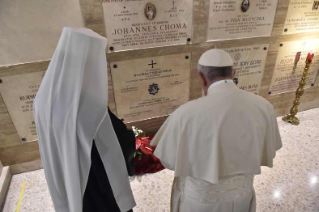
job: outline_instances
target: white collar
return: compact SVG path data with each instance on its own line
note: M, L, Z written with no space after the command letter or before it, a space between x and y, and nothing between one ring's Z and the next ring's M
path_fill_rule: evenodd
M229 79L224 80L226 79L222 80L218 80L220 81L215 82L209 86L207 93L211 93L209 92L214 88L212 87L217 87L215 86L225 83L234 83L233 80Z

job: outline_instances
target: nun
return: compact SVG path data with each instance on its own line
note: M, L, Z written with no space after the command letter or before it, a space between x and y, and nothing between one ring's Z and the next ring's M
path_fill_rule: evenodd
M117 136L113 127L108 110L108 80L105 50L107 43L107 39L88 29L64 28L60 39L34 102L33 110L37 129L41 158L45 174L55 211L60 212L103 211L126 212L131 210L135 205L129 181L127 168L130 168L131 152L127 158L124 158L118 138L121 133ZM124 136L124 140L132 140L132 135ZM124 127L121 132L127 132ZM115 120L113 116L113 125Z
M206 52L200 57L198 68L205 96L184 104L172 113L162 126L153 139L151 145L158 145L154 153L165 167L175 171L175 177L173 185L171 201L171 212L256 212L256 200L253 185L254 175L261 174L261 166L272 167L276 151L282 147L281 137L280 136L273 106L263 98L254 94L241 90L233 83L234 74L232 58L225 51L218 49L213 49Z

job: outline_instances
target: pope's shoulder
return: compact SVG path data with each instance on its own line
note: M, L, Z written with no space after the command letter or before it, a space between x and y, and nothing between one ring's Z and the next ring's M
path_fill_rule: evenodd
M263 97L250 92L248 92L244 90L239 89L239 92L243 93L243 96L244 94L246 98L249 99L253 100L261 104L267 105L269 107L273 107L271 103Z
M233 95L234 101L238 101L233 105L235 106L239 104L238 100L243 102L242 103L246 104L248 103L252 105L252 106L255 105L261 108L262 108L275 111L271 103L267 100L261 96L252 93L239 89ZM183 115L191 113L191 111L197 111L199 112L204 105L213 104L214 104L214 101L211 101L212 96L204 96L197 99L192 100L182 105L177 109L176 109L172 115L179 116L183 116Z
M239 91L241 92L245 92L247 96L248 97L249 97L254 100L257 104L261 106L265 106L269 112L271 110L273 113L275 110L273 106L268 100L261 96L254 94L253 93L242 90Z

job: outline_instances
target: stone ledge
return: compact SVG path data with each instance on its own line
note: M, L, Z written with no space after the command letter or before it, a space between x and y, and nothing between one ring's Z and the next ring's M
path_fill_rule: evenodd
M3 167L2 172L0 176L0 210L1 212L4 205L5 200L10 184L12 176L11 172L10 171L10 167L6 166L8 167Z

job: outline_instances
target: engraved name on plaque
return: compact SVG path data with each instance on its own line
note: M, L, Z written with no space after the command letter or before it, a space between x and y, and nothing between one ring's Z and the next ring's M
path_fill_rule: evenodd
M237 85L239 88L255 94L259 94L259 90L265 66L268 50L269 44L263 45L255 45L243 47L225 49L225 51L229 53L232 58L234 62L234 69L236 73L235 77L238 78L238 83Z
M290 0L288 10L284 27L283 34L289 34L305 32L319 31L319 0Z
M139 59L115 62L111 63L111 70L116 106L118 117L124 119L124 123L143 120L151 118L163 116L171 114L175 109L189 100L190 70L191 54L178 54L176 55L172 55Z
M111 51L116 51L147 48L160 46L171 45L186 44L190 42L192 37L193 0L137 0L103 0L103 8L106 32L106 35L108 39L108 46Z
M248 0L236 0L231 1L227 0L210 0L210 6L209 21L207 39L208 41L219 40L223 40L243 38L251 37L270 36L272 31L275 14L278 0L260 0L256 1Z
M314 53L315 56L308 72L307 78L307 82L304 88L308 88L315 83L317 73L319 69L319 39L312 40L296 41L288 42L284 42L279 49L272 81L270 86L270 90L269 94L273 95L288 92L296 91L299 85L304 69L305 65L305 61L308 53Z
M14 125L23 143L37 140L37 135L36 128L33 115L33 101L39 89L42 80L45 72L35 72L33 73L19 75L15 75L1 78L2 82L0 85L0 91L5 104L8 111L10 115Z

